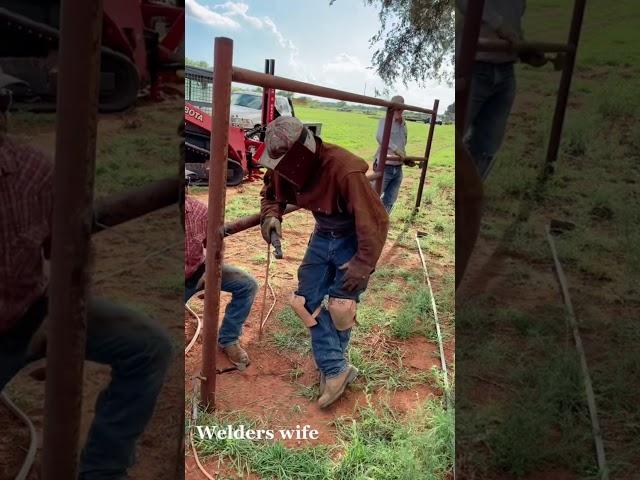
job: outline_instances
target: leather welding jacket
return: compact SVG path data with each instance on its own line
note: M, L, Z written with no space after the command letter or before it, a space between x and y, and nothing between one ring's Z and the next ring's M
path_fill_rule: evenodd
M327 215L348 213L354 217L354 226L357 237L357 252L351 261L367 267L373 272L382 251L388 231L389 218L377 194L365 176L368 166L364 160L338 146L325 143L319 138L315 137L317 149L315 172L311 172L303 188L299 190L289 182L272 171L268 171L264 177L264 185L261 192L261 222L267 217L272 216L282 220L282 216L287 204L292 204L316 213Z

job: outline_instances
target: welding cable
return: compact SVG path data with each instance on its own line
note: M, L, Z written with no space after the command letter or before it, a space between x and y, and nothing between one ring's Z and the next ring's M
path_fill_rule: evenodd
M428 272L426 264L419 240L418 234L416 231L415 238L418 248L419 254L422 264L424 274L430 294L436 329L439 346L440 357L443 374L445 389L447 397L449 396L449 388L448 375L445 356L444 353L443 343L436 305L434 296Z
M185 309L196 319L197 323L197 327L195 332L191 340L185 349L185 354L187 354L196 342L200 334L202 326L202 319L194 310L190 308L188 304L185 304Z
M576 349L579 355L585 390L589 414L591 420L598 466L600 471L601 480L607 480L609 476L601 430L599 422L594 391L585 352L570 296L565 275L558 256L554 240L551 231L550 224L546 225L546 235L552 254L557 277L565 305L566 313L566 317L571 327L574 339Z
M35 428L32 422L28 416L14 404L3 391L0 395L0 400L7 406L10 411L28 427L30 439L30 442L26 457L20 470L14 480L26 480L35 460L37 449L37 436Z
M197 392L197 382L198 378L194 376L193 380L192 393L192 403L191 424L189 427L189 437L191 449L197 466L204 476L209 480L217 480L209 474L204 467L201 462L198 455L194 440L193 433L193 428L197 421L197 409L198 409L196 400Z

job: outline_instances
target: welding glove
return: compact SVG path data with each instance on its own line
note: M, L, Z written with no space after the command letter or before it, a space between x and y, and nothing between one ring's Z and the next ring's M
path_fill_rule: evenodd
M343 289L348 292L361 291L365 289L367 285L371 272L371 268L353 259L339 266L339 270L344 271L343 284Z
M271 216L267 216L263 221L261 225L261 233L265 241L269 244L271 244L271 235L273 231L280 238L282 238L282 233L281 222L278 218Z

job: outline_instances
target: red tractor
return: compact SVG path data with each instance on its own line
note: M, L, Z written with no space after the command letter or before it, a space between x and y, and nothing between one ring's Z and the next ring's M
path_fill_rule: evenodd
M121 111L133 105L141 93L147 93L154 99L159 99L162 82L180 83L176 73L184 68L184 7L150 0L104 0L99 108L102 112ZM3 35L0 44L0 67L4 73L17 78L20 82L14 89L14 99L31 110L50 111L55 109L60 0L6 0L0 8L0 27Z
M263 139L266 125L279 116L294 116L294 109L290 98L278 94L272 89L267 89L261 94L250 92L232 93L232 101L229 134L227 181L228 186L239 185L245 178L252 179L259 178L261 174L257 163L264 149ZM188 179L192 184L207 184L212 124L211 112L213 75L212 70L193 66L185 66L185 138L186 168L189 172ZM265 64L265 73L273 74L274 60L267 60ZM321 124L304 124L318 136L321 130ZM243 103L248 98L248 103Z

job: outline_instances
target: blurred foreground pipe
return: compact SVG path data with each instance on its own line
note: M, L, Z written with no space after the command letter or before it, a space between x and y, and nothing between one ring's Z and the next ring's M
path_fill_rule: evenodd
M98 200L94 207L94 218L96 223L93 228L94 233L101 231L106 227L112 227L145 215L154 211L168 206L177 203L182 180L178 178L167 178L145 186Z
M510 43L505 40L483 39L478 39L477 51L482 52L497 52L520 53L532 52L533 51L543 53L559 53L563 52L568 53L575 50L575 46L570 44L564 44L544 42L520 42Z
M63 0L61 4L58 76L56 137L51 268L49 295L47 366L42 463L42 479L47 480L71 480L77 478L86 334L86 299L89 281L88 265L90 236L92 227L92 205L94 181L102 15L102 1L90 2L83 0Z
M575 0L570 30L568 38L568 45L572 48L567 54L562 73L558 93L551 129L546 159L546 166L544 176L552 172L552 166L557 159L565 116L576 58L577 48L579 41L584 14L585 10L586 0Z

